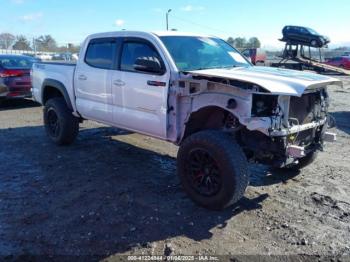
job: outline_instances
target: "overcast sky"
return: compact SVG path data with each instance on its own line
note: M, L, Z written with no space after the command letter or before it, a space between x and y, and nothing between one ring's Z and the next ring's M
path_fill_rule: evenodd
M113 31L122 29L156 31L165 30L165 13L168 9L172 9L169 18L170 28L175 28L182 31L195 32L216 35L225 39L229 36L236 37L244 37L257 36L265 47L280 47L281 43L277 39L281 37L281 30L284 25L290 24L310 27L321 33L329 36L333 44L341 45L345 43L350 44L350 0L252 0L176 0L171 1L159 0L90 0L0 0L0 32L9 32L15 34L23 34L29 37L33 37L43 34L50 34L61 44L69 42L78 44L89 34L97 32Z

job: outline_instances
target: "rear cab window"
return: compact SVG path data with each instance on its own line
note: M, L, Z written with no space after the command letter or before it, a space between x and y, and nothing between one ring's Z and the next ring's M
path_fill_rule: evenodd
M102 69L113 69L115 61L116 55L116 39L114 38L102 38L100 39L94 39L89 42L85 56L85 63L93 67L99 68Z

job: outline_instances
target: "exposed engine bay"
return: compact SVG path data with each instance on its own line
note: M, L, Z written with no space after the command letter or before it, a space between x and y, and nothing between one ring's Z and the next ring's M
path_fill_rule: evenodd
M240 144L249 160L276 166L283 166L293 164L303 157L317 150L321 150L325 139L332 141L336 139L334 134L326 134L329 99L327 92L327 84L306 89L300 96L271 93L263 87L254 83L231 79L192 74L188 74L178 81L172 84L170 101L169 119L176 118L176 125L172 131L180 135L177 139L181 140L204 124L208 128L220 128L234 136ZM173 112L177 112L176 117ZM187 127L181 130L183 126ZM201 114L205 109L205 113Z

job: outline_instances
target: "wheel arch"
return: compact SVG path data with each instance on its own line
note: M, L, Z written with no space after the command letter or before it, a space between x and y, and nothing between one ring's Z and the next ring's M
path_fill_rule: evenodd
M73 109L71 101L68 93L64 85L60 82L56 80L52 79L45 79L42 85L42 104L46 103L48 99L55 97L63 97L69 109L73 111Z
M238 119L238 117L232 112L223 107L216 105L212 105L210 106L206 106L199 108L195 111L190 114L185 122L185 127L181 138L180 143L186 138L191 135L197 132L207 129L219 129L224 127L224 121L229 114L232 115Z

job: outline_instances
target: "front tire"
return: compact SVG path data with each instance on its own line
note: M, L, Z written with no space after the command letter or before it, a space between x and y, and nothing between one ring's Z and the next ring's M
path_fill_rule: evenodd
M79 121L77 117L73 116L72 112L68 107L63 97L56 97L51 99L50 99L45 103L44 112L44 123L46 132L48 136L52 141L58 145L67 145L73 143L78 133L79 129Z
M318 41L316 40L312 40L310 44L312 45L310 46L317 47L318 45Z
M178 152L177 159L177 172L183 187L185 191L192 200L199 205L212 210L219 210L229 206L241 199L249 182L249 173L247 160L241 148L233 138L223 132L211 131L203 131L196 133L185 139Z

